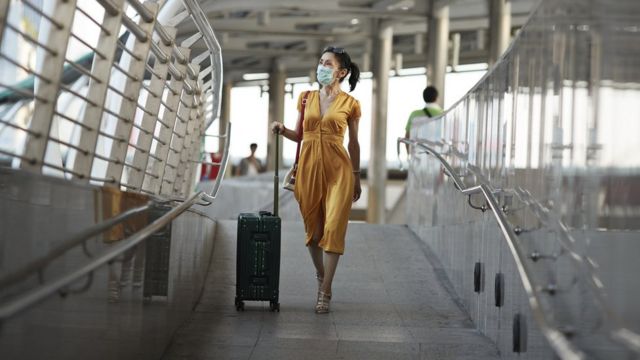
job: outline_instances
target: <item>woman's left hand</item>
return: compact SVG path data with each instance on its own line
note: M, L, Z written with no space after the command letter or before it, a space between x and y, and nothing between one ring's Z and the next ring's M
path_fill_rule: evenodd
M357 174L354 183L353 202L355 202L360 198L361 194L361 186L360 181L359 174Z

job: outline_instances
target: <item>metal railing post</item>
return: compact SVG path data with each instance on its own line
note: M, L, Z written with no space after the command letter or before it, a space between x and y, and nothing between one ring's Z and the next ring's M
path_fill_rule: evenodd
M148 156L156 127L165 82L167 77L170 60L170 56L163 62L156 56L155 63L153 69L154 74L152 75L148 90L148 95L145 107L147 111L144 113L141 124L141 131L138 136L133 161L133 170L128 183L138 192L141 188L145 177L149 176L147 173ZM157 45L164 54L171 54L171 49L173 44L166 45L161 39ZM166 28L165 31L171 38L175 38L176 28ZM170 110L165 108L165 112ZM151 176L156 176L152 172ZM135 169L143 169L140 171Z
M10 1L4 1L6 2L0 4L0 45L1 47L2 43L6 23L9 11Z
M87 150L88 154L77 150L73 166L73 171L81 176L81 182L89 182L97 143L103 115L103 110L110 78L118 40L118 32L121 26L122 20L122 14L110 15L109 11L105 11L102 23L104 30L100 33L97 46L107 57L103 59L94 55L91 73L95 78L90 78L87 93L87 98L91 102L87 102L82 119L79 121L87 127L81 127L78 146L79 148ZM113 5L123 8L124 0L112 0Z
M76 0L51 0L55 2L52 6L53 12L50 16L58 22L60 26L51 25L49 33L40 35L48 37L45 44L55 52L39 49L42 53L43 58L41 64L40 74L45 78L53 80L51 82L39 81L35 87L34 110L25 142L24 157L29 160L20 162L20 168L32 172L41 173L47 147L51 126L56 108L58 96L60 89L60 81L71 32L71 26L74 20Z
M182 93L177 119L171 140L163 178L163 182L161 186L160 193L164 195L173 195L175 182L178 175L178 168L180 164L180 151L183 147L186 135L187 125L191 118L191 111L193 104L195 93L195 82L187 75L185 75L185 88Z
M197 123L199 119L199 105L201 101L200 97L201 91L197 83L200 66L192 64L192 66L196 72L192 79L194 84L194 92L192 96L192 102L190 108L189 120L186 127L185 134L180 151L179 157L178 172L177 172L173 190L174 194L183 196L187 194L182 193L184 181L189 177L187 172L190 168L189 160L191 159L190 153L197 127L198 129Z
M148 35L145 40L135 37L134 38L130 47L133 55L123 53L121 60L129 59L129 63L122 67L128 74L121 89L124 95L120 102L120 108L119 115L123 120L118 121L114 134L116 138L126 139L130 138L137 109L137 101L144 77L146 64L152 41L150 34L152 34L155 21L155 15L158 10L158 5L154 3L145 2L145 5L154 15L149 23L141 18L138 22L139 28ZM107 167L106 176L107 179L112 178L118 186L121 182L125 159L129 144L118 141L114 141L111 148L110 161Z
M200 143L204 129L204 111L202 107L203 100L201 95L196 110L196 115L193 121L193 128L189 144L185 145L184 151L185 155L182 161L184 165L185 169L181 188L176 190L184 196L185 196L191 193L192 186L195 181L196 172L199 159L200 147Z
M158 142L154 151L154 160L148 168L149 172L155 174L158 178L150 177L146 177L143 185L143 189L156 194L160 192L166 170L169 151L180 103L180 98L184 90L184 76L177 78L173 76L169 85L166 106L172 109L165 109L162 120L159 124L160 128L158 138L163 142ZM172 65L182 74L186 74L186 63L182 63L175 59ZM190 54L190 50L185 48L178 48L187 58Z

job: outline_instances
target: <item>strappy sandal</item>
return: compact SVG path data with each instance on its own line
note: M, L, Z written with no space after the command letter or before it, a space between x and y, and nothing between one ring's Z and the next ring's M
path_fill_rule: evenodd
M322 291L319 291L318 294L317 305L316 303L315 312L318 314L325 314L329 312L329 306L331 298L331 294L328 294Z

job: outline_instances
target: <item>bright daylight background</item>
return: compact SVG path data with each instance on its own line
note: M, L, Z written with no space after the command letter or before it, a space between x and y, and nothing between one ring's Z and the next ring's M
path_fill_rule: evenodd
M257 157L264 161L266 157L266 148L268 132L268 92L261 94L260 87L256 86L234 87L231 92L231 105L230 120L233 124L230 147L230 159L235 165L241 158L249 155L249 144L254 142L258 144ZM391 76L389 84L387 130L387 160L390 166L397 164L396 139L404 134L404 129L409 115L412 111L424 107L422 92L426 83L424 67L415 69L404 69L401 76ZM459 66L456 72L448 73L445 80L446 93L444 99L446 108L450 107L473 87L486 72L486 64ZM370 157L371 145L372 79L364 77L351 94L360 101L362 112L359 130L362 163L365 167ZM287 84L287 88L292 85L292 95L285 95L285 127L294 128L298 116L296 102L299 94L306 90L319 88L317 84L299 83L295 84ZM285 165L292 163L295 156L295 143L285 140L283 151ZM212 152L217 149L217 140L208 137L205 151ZM219 124L215 122L209 130L209 134L217 134ZM348 85L346 80L343 84L343 90L348 92Z

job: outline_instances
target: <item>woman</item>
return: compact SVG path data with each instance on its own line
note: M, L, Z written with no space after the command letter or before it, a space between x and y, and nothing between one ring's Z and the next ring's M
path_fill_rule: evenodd
M328 313L331 296L331 286L340 256L344 251L346 230L352 203L358 200L361 194L360 175L360 152L358 140L358 122L361 116L359 101L341 90L340 85L347 76L351 92L355 89L360 73L358 66L352 62L348 54L341 48L329 47L323 50L317 69L317 79L321 86L321 90L301 94L298 100L298 110L300 111L305 94L307 95L302 128L304 132L302 139L298 138L298 130L287 129L281 122L273 122L272 131L296 142L303 140L297 172L294 192L304 221L307 245L314 265L319 286L315 313ZM348 155L343 146L343 137L348 128Z

